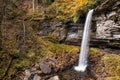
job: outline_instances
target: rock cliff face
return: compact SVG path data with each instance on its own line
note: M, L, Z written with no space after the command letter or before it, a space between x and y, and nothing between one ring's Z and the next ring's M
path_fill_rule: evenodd
M96 11L93 19L96 23L96 34L95 32L96 36L95 39L99 39L102 40L100 39L105 40L103 41L107 43L104 45L108 45L112 47L116 47L120 48L119 45L120 47L120 10L119 5L120 7L120 1L115 1L112 6L105 7L105 5L110 5L113 3L109 1L107 2L106 2L102 4L100 4L104 6L99 6L95 9Z
M94 17L94 18L96 22L96 29L97 27L96 34L96 38L105 39L120 39L120 10L119 5L120 7L120 2L118 1L119 2L115 2L117 3L113 5L113 8L112 6L110 11L108 10L107 10L104 12L100 12L100 14L96 14Z
M115 0L112 6L109 6L113 3L112 2L108 0L104 2L100 5L97 6L99 7L96 7L94 12L91 29L91 40L90 45L93 46L105 46L116 47L120 48L119 45L120 47L120 7L119 9L120 5L120 1ZM58 38L60 42L63 42L69 44L80 45L81 39L82 39L82 35L84 27L85 17L79 20L83 20L78 23L74 23L71 21L61 22L57 22L43 23L42 26L44 26L42 30L41 30L39 34L42 35L48 35L49 33L53 36Z

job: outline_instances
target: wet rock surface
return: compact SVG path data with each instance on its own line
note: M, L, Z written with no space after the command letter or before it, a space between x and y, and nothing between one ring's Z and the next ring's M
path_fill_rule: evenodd
M111 48L115 47L120 48L119 45L120 47L120 11L118 7L120 6L120 1L115 0L114 2L113 0L114 4L111 3L113 2L108 0L106 1L102 4L101 3L100 8L98 5L98 8L95 8L95 12L94 12L92 24L91 28L91 32L90 36L91 34L90 42L91 40L90 45L92 46L99 47L103 46L106 47L110 46ZM85 19L83 22L82 19L80 19L79 23L74 23L71 21L70 20L65 22L53 22L55 21L47 23L43 22L45 23L41 24L45 26L43 28L40 32L40 36L41 36L45 35L50 34L56 38L60 43L63 43L75 45L80 45L82 39L82 35L84 27L84 25ZM107 11L100 12L98 12L102 10L106 10ZM109 6L112 5L112 7L110 8L107 7ZM100 42L102 44L97 44ZM96 14L97 9L98 11ZM106 4L107 6L104 5Z

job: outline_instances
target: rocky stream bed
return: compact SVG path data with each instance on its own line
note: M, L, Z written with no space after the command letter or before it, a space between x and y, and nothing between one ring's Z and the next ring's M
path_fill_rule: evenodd
M48 58L42 61L39 61L35 64L30 67L26 68L25 68L21 71L16 72L13 76L12 79L13 80L119 80L119 79L112 77L111 73L107 72L106 65L109 65L109 63L107 64L105 64L104 59L104 57L111 56L110 60L111 59L112 61L112 56L113 58L118 56L118 54L120 58L119 52L120 54L120 51L118 50L114 50L114 53L113 50L108 49L102 50L103 49L98 49L98 50L95 54L91 52L88 54L90 54L89 57L88 67L86 71L84 73L76 72L73 68L76 64L77 66L78 56L79 53L75 54L77 55L72 56L66 55L60 55L59 57L53 58ZM114 67L113 63L111 62L111 67ZM64 58L62 57L64 56ZM109 59L108 60L109 62Z

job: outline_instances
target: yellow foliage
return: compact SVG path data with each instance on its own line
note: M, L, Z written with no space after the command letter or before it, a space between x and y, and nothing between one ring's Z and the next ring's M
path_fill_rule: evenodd
M104 63L106 72L112 76L120 76L120 55L112 54L107 54L103 56L102 61ZM112 80L114 80L113 78ZM117 79L116 78L116 80L117 80Z
M99 51L99 49L95 48L90 48L90 54L88 55L92 56L96 55Z
M80 9L81 6L82 8L82 6L92 0L59 0L57 1L56 1L51 5L47 8L47 13L50 15L48 16L52 15L52 17L55 16L62 16L63 18L61 19L65 19L73 17L78 9Z

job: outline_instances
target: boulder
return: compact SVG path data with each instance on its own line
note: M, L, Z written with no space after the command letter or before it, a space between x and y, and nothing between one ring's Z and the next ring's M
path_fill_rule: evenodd
M33 79L34 80L41 80L41 77L36 74Z
M51 66L48 66L50 65L46 63L48 62L41 62L40 64L40 68L43 73L46 74L50 74L51 72Z
M51 77L50 79L47 80L60 80L58 76L53 76L55 77Z
M29 78L31 75L30 71L29 70L25 70L25 75L24 80L29 80Z

